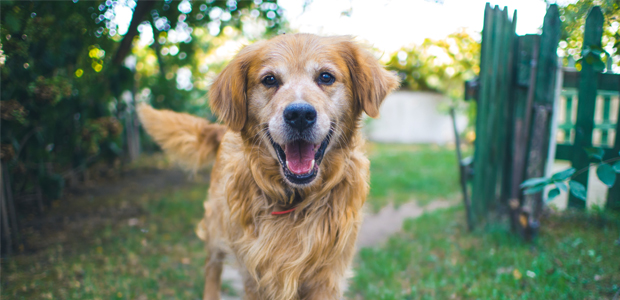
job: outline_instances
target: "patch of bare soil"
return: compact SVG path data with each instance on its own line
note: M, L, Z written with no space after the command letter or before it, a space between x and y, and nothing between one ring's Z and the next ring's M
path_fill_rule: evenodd
M154 194L165 190L185 187L198 181L208 183L208 172L188 181L188 174L176 168L165 168L143 167L125 171L113 178L98 179L87 184L67 190L64 197L52 202L52 207L47 208L42 214L36 213L29 214L22 220L20 228L22 246L21 253L35 253L52 246L61 245L65 249L72 249L72 246L86 242L91 239L92 233L109 225L142 215L144 211L137 201L131 201L147 194Z
M396 208L392 203L385 207L375 214L367 214L364 219L363 223L358 236L357 244L358 248L365 247L370 247L382 244L386 241L389 236L401 230L404 220L408 218L415 218L427 212L442 208L446 208L455 204L453 201L441 200L435 200L424 206L419 206L416 201L405 203Z

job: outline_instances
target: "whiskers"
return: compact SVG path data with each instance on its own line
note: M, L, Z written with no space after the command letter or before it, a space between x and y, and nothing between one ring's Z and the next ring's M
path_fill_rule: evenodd
M330 121L331 126L333 129L332 140L335 136L336 138L335 142L337 143L339 149L340 148L344 148L346 144L344 133L343 129L341 125L333 121ZM348 127L346 129L350 130Z
M253 140L252 145L251 154L254 155L254 151L262 151L263 145L264 140L268 138L267 136L268 134L269 127L267 122L266 122L255 125L254 127L258 127L256 134L249 140Z

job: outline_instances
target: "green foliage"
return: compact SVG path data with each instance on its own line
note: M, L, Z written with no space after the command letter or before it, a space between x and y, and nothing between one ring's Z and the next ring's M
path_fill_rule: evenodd
M598 72L602 72L605 68L605 64L601 58L602 54L605 54L606 58L610 56L608 52L601 47L591 45L587 45L583 50L581 54L581 59L577 60L577 64L582 64L584 60L588 64L592 65L594 70Z
M620 274L617 269L620 261L614 239L620 235L620 222L617 216L596 213L589 215L554 215L543 220L539 239L533 244L525 244L517 237L509 233L510 229L502 226L481 228L471 233L467 231L462 207L428 213L416 219L405 222L403 232L392 237L382 247L361 249L355 268L355 275L349 288L348 298L353 299L570 299L609 299L620 290Z
M574 168L569 168L569 169L556 173L552 175L551 179L555 181L560 181L565 180L571 177L576 171Z
M558 196L560 195L560 189L556 187L556 188L553 189L549 191L548 195L548 199L553 199Z
M587 197L587 195L586 188L580 183L576 181L572 180L569 183L570 190L573 195L578 198L585 201Z
M409 48L404 48L391 56L386 68L398 72L402 82L402 87L414 90L428 90L442 93L453 99L463 99L463 89L465 81L471 79L479 73L480 43L465 30L451 34L443 40L433 40L427 39L420 45L415 45Z
M609 187L613 186L616 180L616 174L614 170L611 166L611 165L605 163L601 163L597 168L596 172L599 179L605 184Z
M554 174L550 177L531 178L524 181L520 186L524 190L523 194L533 194L543 191L549 185L555 185L556 188L549 191L547 200L549 201L558 196L560 191L567 192L567 186L565 182L568 181L568 187L570 187L570 192L576 197L582 200L586 201L587 197L587 191L584 185L576 181L570 180L590 168L588 167L578 171L573 168L568 169ZM608 187L612 187L616 182L616 173L620 174L620 157L610 159L603 161L603 157L605 153L603 148L586 147L584 150L590 159L595 161L597 177ZM609 163L616 162L612 165Z
M282 28L282 9L273 1L196 1L190 2L117 0L113 1L1 1L0 58L2 88L0 92L2 121L1 136L2 161L9 170L14 195L33 194L39 185L46 195L58 195L56 190L62 187L63 178L73 170L81 170L96 162L106 162L111 164L124 156L127 148L123 125L132 122L134 101L150 101L156 107L193 112L205 116L208 111L205 100L207 85L193 87L192 79L208 77L199 71L205 56L230 38L230 31L248 40L276 33ZM125 21L131 20L136 26L122 29L117 18L122 12L121 7L130 12ZM141 43L139 32L153 31L154 40ZM245 25L261 29L258 34L250 35L242 32ZM50 176L61 180L55 187L41 183ZM179 86L179 70L186 71L186 85Z
M588 147L584 148L584 150L587 154L589 158L597 160L599 160L599 161L603 158L604 152L605 151L601 148Z
M0 40L6 57L1 75L3 88L1 92L2 119L1 140L3 151L3 159L12 174L14 194L32 193L35 187L50 177L58 179L58 175L86 162L91 155L96 154L101 143L107 144L117 141L122 131L120 123L108 113L106 108L110 93L104 84L97 84L91 73L81 79L74 76L75 70L82 66L87 54L83 49L94 44L104 48L112 47L115 41L95 37L96 25L87 13L88 7L96 3L82 2L78 3L5 1L1 3L3 25ZM62 187L62 179L56 184L41 184L45 194L54 195L57 189ZM109 123L108 127L99 125Z
M593 65L596 71L602 71L605 67L605 63L611 56L620 56L620 31L617 26L620 22L620 0L605 0L601 1L593 0L581 0L559 8L562 24L560 51L566 57L571 56L578 62L577 67L584 60L588 63ZM603 48L595 47L592 45L583 45L583 33L586 17L591 8L595 6L600 6L602 10L605 20L603 31ZM602 48L610 49L612 51L606 51ZM616 64L620 67L620 59Z

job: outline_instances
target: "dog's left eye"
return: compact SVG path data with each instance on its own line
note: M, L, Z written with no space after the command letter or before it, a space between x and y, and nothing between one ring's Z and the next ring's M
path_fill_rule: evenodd
M328 85L332 84L335 80L335 77L329 73L325 72L324 72L322 73L321 73L318 79L320 84L324 84Z
M278 83L276 77L272 75L270 75L263 78L262 83L267 87L272 87L277 86Z

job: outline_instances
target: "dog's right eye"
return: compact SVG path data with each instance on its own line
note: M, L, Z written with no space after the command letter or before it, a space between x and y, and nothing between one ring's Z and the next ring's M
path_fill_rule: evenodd
M269 76L264 77L262 81L263 84L267 87L273 87L277 86L278 83L276 77L272 75L267 75Z

